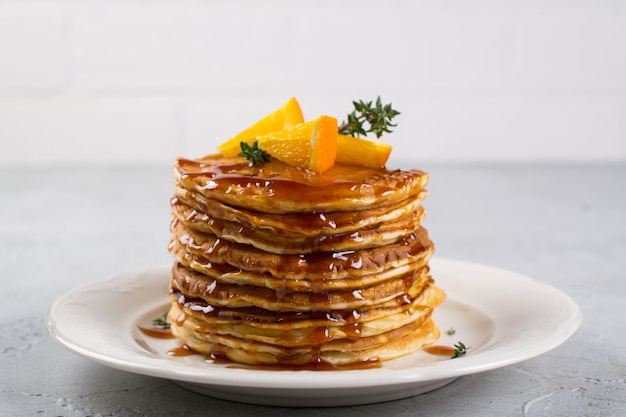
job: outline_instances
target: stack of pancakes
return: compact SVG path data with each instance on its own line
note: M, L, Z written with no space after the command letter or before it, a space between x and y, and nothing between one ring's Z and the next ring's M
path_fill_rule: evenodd
M227 159L214 155L195 160L177 159L174 170L176 190L172 200L171 240L169 248L174 257L170 294L172 305L169 314L173 334L193 351L239 363L257 365L319 365L342 366L388 360L414 351L439 338L439 329L431 318L433 311L446 298L429 274L428 262L434 249L426 230L420 225L425 213L421 203L426 196L427 174L418 170L396 171L338 165L321 175L296 168L276 160L252 166L242 158Z

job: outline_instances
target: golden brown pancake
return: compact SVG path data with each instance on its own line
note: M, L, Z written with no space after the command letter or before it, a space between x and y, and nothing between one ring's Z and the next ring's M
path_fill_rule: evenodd
M419 193L404 200L400 200L390 205L377 207L365 206L359 211L344 211L326 212L312 211L289 213L261 213L257 211L224 204L217 200L206 198L202 194L178 187L172 200L172 207L182 204L186 205L197 211L193 214L200 219L209 212L213 218L234 222L246 227L257 229L269 229L279 235L286 234L300 234L308 237L331 233L335 234L351 232L369 228L378 224L398 219L419 210L421 203L428 195L428 190L422 189Z
M386 206L419 194L428 182L428 173L416 170L410 171L378 169L341 165L337 165L322 174L296 168L277 160L252 166L243 158L226 159L218 155L211 155L197 160L177 159L175 166L175 183L180 187L232 206L265 213L283 213L357 211L367 208Z
M427 266L417 271L367 287L356 290L334 291L323 287L323 281L317 283L320 287L308 292L285 291L274 290L269 288L225 283L185 267L181 264L175 264L172 270L172 288L188 296L206 300L209 304L217 306L246 307L258 307L273 311L298 311L355 309L365 306L369 306L388 301L395 298L407 296L414 299L421 292L430 279Z
M320 230L318 235L307 236L290 231L286 228L277 233L277 229L268 229L246 226L234 221L225 220L212 217L185 204L180 199L172 201L172 213L177 222L183 224L190 230L214 234L230 241L251 245L265 251L280 254L293 254L364 249L384 246L408 235L419 226L425 214L425 210L421 207L396 219L374 224L367 228L363 227L358 230L351 230L339 232L335 230Z
M428 318L424 321L417 321L376 336L359 338L354 340L343 340L341 344L334 341L326 343L318 343L306 346L285 348L248 339L240 338L228 335L208 334L188 326L183 326L173 323L172 328L173 333L184 342L190 349L211 357L225 357L234 362L253 365L260 364L289 365L301 365L320 362L335 365L343 365L374 361L387 361L414 352L423 346L432 343L437 340L440 334L439 328L432 319Z
M292 254L280 255L262 251L251 246L233 242L213 234L193 231L183 225L175 219L171 224L172 238L170 250L177 246L181 247L187 252L203 258L210 262L227 264L250 271L265 272L283 278L322 277L326 279L350 276L360 276L408 264L415 261L431 250L433 246L425 229L421 227L412 231L410 235L384 247L359 250L346 250L339 252L317 252L306 254Z
M256 308L231 308L212 305L200 298L189 299L178 291L171 291L170 295L174 303L169 315L179 326L184 325L205 333L233 336L286 347L310 345L315 332L324 328L325 342L342 339L355 340L362 337L368 337L389 332L395 328L426 319L443 300L443 292L434 285L429 285L418 297L403 303L383 303L377 306L360 309L326 312L315 311L302 313L292 312L288 314ZM177 320L180 316L185 319Z
M416 274L417 270L426 266L433 252L432 246L428 247L425 251L419 254L410 262L399 265L391 266L385 269L367 274L358 273L324 277L323 273L297 276L285 275L281 276L276 273L260 272L256 270L248 270L239 268L232 265L216 262L212 262L206 258L185 250L174 241L170 246L170 251L178 262L190 269L226 283L241 285L249 285L268 288L279 291L312 291L318 288L323 282L323 287L329 290L354 290L381 283L390 279L411 273Z
M213 154L196 160L178 159L174 169L176 190L172 199L171 240L168 248L174 258L170 291L172 303L169 315L173 334L193 351L243 364L287 366L313 364L345 365L388 360L410 353L439 338L439 329L431 318L432 312L445 300L445 293L435 285L428 264L435 248L422 224L425 214L422 202L427 195L428 174L417 170L407 171L363 168L338 165L321 175L276 161L252 166L242 158L226 159Z

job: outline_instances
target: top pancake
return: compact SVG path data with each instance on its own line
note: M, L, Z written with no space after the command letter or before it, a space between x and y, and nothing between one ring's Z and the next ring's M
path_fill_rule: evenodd
M281 161L273 160L265 164L250 166L248 162L241 158L225 158L219 155L211 155L193 160L180 158L176 161L174 172L176 186L196 192L206 197L233 206L264 213L276 213L358 211L366 208L383 207L419 194L428 183L428 174L418 170L399 170L375 169L342 165L338 164L331 169L321 174L295 168Z

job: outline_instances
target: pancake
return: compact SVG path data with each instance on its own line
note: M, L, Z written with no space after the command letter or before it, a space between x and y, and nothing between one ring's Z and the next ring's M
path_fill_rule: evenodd
M306 254L292 254L280 255L262 251L250 246L231 241L213 234L194 231L186 227L175 219L171 225L172 239L170 243L170 251L175 251L177 246L189 253L203 258L212 263L228 264L245 270L268 273L281 278L294 279L306 277L330 279L340 277L365 275L408 264L415 261L433 248L433 244L430 240L426 230L422 227L413 230L411 234L385 247L360 250L346 250L339 252L317 252Z
M300 365L322 363L334 365L348 365L374 361L378 362L390 360L414 352L423 346L435 342L440 334L440 330L433 320L429 318L423 321L414 322L380 335L355 339L356 340L340 343L323 343L291 348L283 348L278 346L235 337L227 335L208 334L183 326L172 323L172 333L185 342L190 349L210 357L224 357L233 362L252 365L262 364L271 365Z
M269 288L225 283L190 269L180 264L175 264L172 270L172 288L180 291L188 296L201 298L213 305L237 307L258 307L273 311L306 311L319 310L354 309L371 305L407 295L412 298L418 295L429 280L427 267L421 269L417 272L408 274L374 285L357 290L337 291L330 291L323 287L323 282L319 283L320 288L310 292L276 291Z
M337 165L322 174L296 168L278 160L273 160L265 164L250 165L244 158L224 158L218 155L211 155L195 160L177 159L175 166L175 182L179 187L196 192L210 199L214 199L229 205L259 212L280 214L289 213L314 212L358 211L366 207L372 208L390 205L394 203L419 194L428 181L428 173L417 170L410 171L378 169L341 165Z
M242 269L229 264L213 262L202 256L196 255L186 250L174 242L170 246L170 251L174 256L177 262L191 269L225 283L266 287L278 291L313 291L319 288L322 282L324 287L329 290L355 290L380 283L405 274L414 273L419 269L426 266L433 252L433 246L429 247L423 252L415 256L414 261L368 274L355 274L336 276L329 276L309 274L296 277Z
M257 248L268 252L280 254L299 254L320 251L339 251L382 247L408 235L420 224L425 214L425 210L421 207L396 219L373 224L368 228L363 227L357 230L337 231L323 231L316 235L308 236L292 232L285 228L279 230L283 233L277 233L276 229L267 229L244 226L240 223L209 216L185 204L180 200L174 200L172 204L172 213L177 222L186 226L191 230L214 234L230 241L251 245Z
M355 340L362 337L369 337L389 332L394 329L419 320L423 321L431 315L435 307L440 304L444 296L441 290L433 285L429 285L420 295L409 302L393 306L389 303L380 305L373 308L338 311L332 314L315 312L286 315L281 312L269 312L262 309L242 309L222 308L211 305L202 299L189 299L176 290L169 294L175 302L169 314L177 326L185 326L193 330L220 335L227 335L285 347L305 346L311 345L320 329L325 336L325 343L335 340L344 339Z
M298 234L310 237L328 233L338 234L357 231L371 227L375 225L403 217L418 210L422 201L428 196L428 191L423 189L413 196L390 205L379 207L364 206L360 211L344 211L326 212L310 211L291 213L261 213L257 211L224 204L217 200L207 198L201 194L183 188L177 187L171 202L174 209L180 203L195 209L195 213L188 213L188 215L202 221L202 216L209 212L213 218L234 222L249 228L260 229L268 229L279 235L286 234Z
M177 159L174 169L175 192L171 200L171 238L168 248L174 258L169 292L171 307L168 314L173 334L189 349L208 356L248 365L295 366L324 364L338 366L389 360L415 351L439 338L439 330L431 315L445 299L445 292L438 287L430 273L429 262L434 252L434 245L422 224L426 212L422 204L427 195L428 174L418 170L386 170L338 165L320 175L276 160L252 166L242 158L224 158L218 155L210 155L196 160Z
M172 313L178 323L190 316L202 321L213 330L218 331L216 326L226 325L231 327L242 326L251 327L273 332L280 331L282 339L290 339L290 334L284 330L299 330L309 328L325 327L342 328L365 324L370 327L378 329L378 334L384 326L391 326L398 323L411 321L415 314L432 310L444 300L445 294L429 280L422 292L412 299L405 297L380 303L373 307L350 310L340 310L326 311L318 310L301 312L297 311L281 311L277 312L255 307L241 308L222 307L210 304L202 298L192 298L175 289L171 289L169 294L173 304Z

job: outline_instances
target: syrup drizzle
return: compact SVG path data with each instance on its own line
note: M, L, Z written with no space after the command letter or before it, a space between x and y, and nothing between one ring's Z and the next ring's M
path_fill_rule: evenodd
M422 349L427 353L434 355L441 356L447 356L451 357L455 352L455 348L449 346L439 345L430 345L432 346L427 346Z
M140 331L147 336L155 338L164 339L171 339L175 338L170 329L138 326Z

